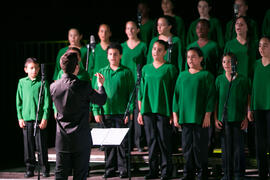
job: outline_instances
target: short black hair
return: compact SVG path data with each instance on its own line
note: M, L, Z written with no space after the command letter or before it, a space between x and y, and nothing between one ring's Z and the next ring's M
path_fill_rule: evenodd
M25 62L24 66L25 66L26 68L29 63L40 64L37 58L31 57L30 57L26 59Z
M78 58L77 53L71 52L67 52L61 57L60 62L60 66L64 73L70 74L74 73L75 69L78 64Z
M117 49L122 56L122 50L123 52L122 47L118 42L111 42L107 48L107 52L108 54L108 50L111 49Z

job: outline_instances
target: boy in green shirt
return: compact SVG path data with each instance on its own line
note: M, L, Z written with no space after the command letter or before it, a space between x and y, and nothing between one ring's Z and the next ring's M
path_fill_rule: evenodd
M185 161L184 170L184 175L183 180L195 179L195 174L197 170L199 180L208 180L208 128L210 125L210 118L211 114L214 110L215 97L214 76L209 72L203 69L201 63L203 60L203 54L199 47L192 47L187 52L187 61L189 69L179 74L174 91L173 104L173 119L175 127L182 127L182 148Z
M98 72L102 74L106 80L103 85L106 91L107 95L107 101L103 106L105 119L102 119L102 114L101 109L98 105L93 105L93 114L97 123L104 123L106 128L122 128L127 127L128 117L123 118L128 103L134 86L134 79L130 70L120 64L122 53L122 48L120 44L116 43L112 43L107 47L107 52L109 63L109 65L103 68L101 68ZM105 147L105 173L102 177L107 178L115 176L115 171L118 170L119 172L119 177L123 178L127 177L127 159L126 155L127 145L127 137L125 137L121 145L117 147ZM133 110L133 101L130 107L130 112L134 111ZM96 81L94 77L93 82L96 86Z
M38 105L40 88L42 83L41 78L38 74L40 69L39 64L36 58L27 58L25 64L24 70L28 75L28 76L19 80L16 97L16 101L17 115L19 121L19 125L23 132L24 142L24 156L27 171L26 172L25 177L30 177L34 176L34 171L36 163L35 156L35 149L39 149L40 155L40 159L39 161L42 168L43 176L48 178L50 169L48 161L48 155L46 137L46 133L47 121L49 117L49 109L50 99L48 83L45 80L44 85L43 103L40 106L39 110L38 119L39 124L36 130L36 134L35 138L33 136L37 110Z
M232 179L233 175L235 179L243 179L245 175L245 156L244 152L245 140L245 134L244 130L246 130L248 126L247 114L250 104L250 90L248 78L238 73L233 74L232 67L233 59L237 65L237 63L235 55L231 53L227 53L223 55L222 62L223 69L225 70L225 73L217 77L216 82L217 103L217 107L215 113L215 125L217 129L221 130L222 163L223 165L224 175L223 179ZM231 83L230 93L227 105L227 111L224 119L222 119L224 111L224 105L228 94L230 83Z

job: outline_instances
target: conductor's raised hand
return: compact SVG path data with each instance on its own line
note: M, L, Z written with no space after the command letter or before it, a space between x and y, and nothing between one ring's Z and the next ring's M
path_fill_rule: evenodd
M97 78L98 87L102 86L103 85L105 80L104 76L100 73L96 73L95 75Z

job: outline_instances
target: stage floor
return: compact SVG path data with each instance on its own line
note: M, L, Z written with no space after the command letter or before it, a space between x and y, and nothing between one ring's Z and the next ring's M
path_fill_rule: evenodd
M131 163L132 161L131 170L131 179L136 180L143 180L145 175L147 174L149 169L148 166L148 153L146 147L144 152L138 152L135 148L131 153ZM104 152L97 148L93 148L90 157L90 161L89 165L91 169L90 172L90 176L86 179L91 180L96 180L103 179L102 176L104 173ZM209 180L217 180L222 177L221 170L221 165L220 150L216 149L214 152L213 156L209 158L209 171L210 173ZM27 179L29 180L38 179L37 172L35 172L35 176L31 178L24 178L25 167L18 167L18 168L3 170L0 171L0 180L7 179L22 180ZM183 174L183 157L180 148L178 153L173 154L174 172L174 179L179 179ZM255 158L247 157L246 179L254 180L258 179L258 172L256 168L256 162ZM54 148L50 148L48 152L49 154L49 160L51 167L50 177L46 178L42 177L39 179L54 179L54 173L55 161L56 157ZM107 178L113 180L120 179L118 176L113 178ZM69 179L73 179L70 176Z

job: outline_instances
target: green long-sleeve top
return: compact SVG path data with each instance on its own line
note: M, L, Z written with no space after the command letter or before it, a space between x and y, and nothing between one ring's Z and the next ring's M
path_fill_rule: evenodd
M210 72L216 77L218 73L221 70L219 70L221 62L220 59L220 51L219 47L215 41L210 40L207 44L202 47L201 48L198 44L198 41L196 41L191 44L187 46L187 50L192 47L197 47L201 49L203 53L204 59L203 67L204 69L209 71ZM186 64L186 70L188 67L187 62Z
M253 76L253 65L256 59L256 55L257 47L255 43L251 41L250 41L248 45L247 43L243 45L244 44L239 43L239 42L236 38L232 40L227 42L224 49L224 53L230 52L234 53L237 58L237 72L240 74L244 75L245 77L252 78Z
M59 51L57 55L55 67L53 78L53 80L57 80L58 78L59 71L61 71L60 63L60 59L64 53L68 50L69 46L65 47L59 50ZM87 48L84 46L80 48L81 54L81 58L80 67L84 69L85 69L85 67L87 56Z
M94 74L98 72L101 68L106 67L109 63L108 59L107 58L107 53L106 49L103 49L100 43L96 45L94 53L94 56L92 52L91 52L89 60L88 72L89 72L91 78L93 78Z
M41 86L41 78L38 76L36 79L32 80L28 77L21 78L18 83L17 91L16 96L16 101L17 115L18 119L22 119L25 121L31 121L36 119L37 107L38 106L39 94ZM45 81L44 85L43 102L40 106L38 117L38 121L39 120L43 119L48 120L49 116L49 107L50 101L49 86L47 81Z
M185 40L186 30L185 25L183 19L179 16L174 16L175 21L176 25L176 37L177 35L180 39L182 44L183 49L185 46Z
M222 26L220 22L217 18L211 17L209 20L210 25L209 34L208 32L208 37L209 39L214 41L218 44L220 48L223 48L224 46L224 41L222 29ZM196 31L196 28L197 24L200 19L201 18L198 18L190 24L190 26L188 30L187 37L187 45L188 45L193 42L199 39L198 38Z
M141 114L150 113L158 113L169 117L172 113L172 102L173 94L175 83L177 76L177 68L173 65L168 63L164 63L163 65L156 69L152 64L148 64L143 67L141 80L140 89L138 93L138 100L141 101Z
M103 106L104 111L104 115L119 115L124 114L128 104L130 97L135 85L134 84L132 73L128 68L121 65L115 71L110 68L110 65L109 65L97 71L100 73L104 76L105 80L105 81L103 85L105 89L107 96L107 100L105 104ZM94 116L98 115L102 115L101 108L93 103L93 108L92 108ZM134 108L134 99L132 99L129 111L132 112ZM95 89L97 89L96 77L94 75L93 80Z
M258 26L256 21L248 17L247 19L248 19L249 26L250 26L248 30L249 32L250 37L248 38L252 41L255 41L257 44L258 40L258 36L259 38L258 31ZM225 39L225 43L235 38L236 38L235 26L234 25L234 20L230 20L226 25Z
M202 124L204 117L206 112L213 112L215 105L215 87L214 76L206 70L202 70L192 75L188 70L185 71L180 73L176 82L173 99L173 111L178 115L180 124L190 123L197 124Z
M146 62L147 45L143 42L140 42L135 48L131 49L129 47L127 44L127 42L125 42L121 44L121 45L123 49L123 52L121 60L121 64L130 69L133 75L134 79L134 84L137 80L137 65L140 64L141 64L141 68Z
M244 76L239 74L236 77L232 82L229 99L228 98L227 111L227 119L225 119L229 122L233 122L242 121L245 119L247 111L248 100L248 96L251 93L249 80ZM228 94L229 89L229 85L230 83L225 74L224 72L223 74L219 75L216 80L216 92L218 103L217 113L219 122L220 121L222 121L222 117L224 109L224 105Z
M146 43L147 47L148 47L150 42L154 36L154 21L151 19L149 19L146 23L141 25L140 27L140 31L138 35L139 39L145 43Z
M260 59L256 61L254 65L254 74L252 91L251 104L251 109L254 110L270 110L270 64L269 64L266 66L263 65L261 59Z
M268 9L265 15L262 26L262 35L264 36L267 35L265 36L270 36L270 9Z
M180 72L184 70L183 53L183 49L181 41L178 37L174 36L172 38L173 45L172 46L171 61L169 63L173 64L178 70L178 72ZM147 57L147 64L151 64L153 63L152 50L154 44L158 39L158 37L156 37L152 39L149 46ZM164 58L167 62L168 60L168 56L169 52L167 49L167 52Z

